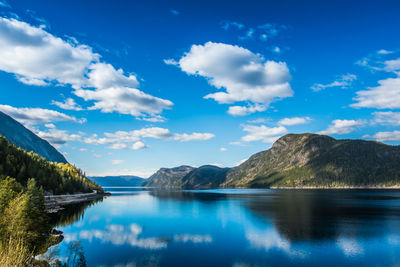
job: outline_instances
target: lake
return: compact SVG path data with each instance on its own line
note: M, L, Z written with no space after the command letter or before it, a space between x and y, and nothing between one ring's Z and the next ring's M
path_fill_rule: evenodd
M59 246L60 256L67 257L69 245L79 239L88 266L339 266L400 266L400 191L392 190L284 190L250 189L226 189L187 191L166 191L142 188L104 188L113 195L89 206L70 207L63 212L63 223L56 227L64 232L65 239Z

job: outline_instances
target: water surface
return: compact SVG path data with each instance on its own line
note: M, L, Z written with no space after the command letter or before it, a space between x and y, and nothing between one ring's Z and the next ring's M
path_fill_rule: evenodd
M61 254L67 254L67 246L76 240L80 240L88 266L286 266L400 266L400 191L384 190L285 190L229 189L186 191L163 191L154 189L106 187L113 195L89 207L64 211L66 220L58 228L64 231L65 239L60 245Z

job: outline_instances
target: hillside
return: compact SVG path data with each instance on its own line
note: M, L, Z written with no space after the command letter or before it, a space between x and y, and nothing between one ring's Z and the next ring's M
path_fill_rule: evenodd
M9 116L0 111L0 135L6 137L9 142L14 144L18 147L20 147L27 151L32 151L47 159L48 161L64 163L68 163L64 156L46 141L37 136L18 122Z
M84 176L81 170L78 169L74 166L67 163L60 163L50 162L36 154L32 152L27 152L21 148L16 147L14 144L10 144L6 138L0 136L0 181L8 177L15 178L17 182L23 186L26 186L30 178L34 178L38 187L42 187L44 191L53 194L59 194L83 192L91 192L94 190L98 190L102 191L102 188Z
M128 176L106 176L98 177L100 176L94 177L87 177L90 179L94 181L103 187L112 186L120 186L122 187L127 186L131 186L133 187L138 186L142 186L146 183L147 179L135 176L131 176L127 175Z
M187 174L193 170L194 168L190 166L183 165L178 167L172 168L162 168L148 178L146 185L146 186L150 187L173 188L177 187L181 187L181 179Z
M313 134L288 134L277 140L270 149L255 154L242 164L234 168L227 173L226 181L220 185L224 187L365 187L386 187L400 185L400 147L388 145L373 141L355 140L337 140L328 136Z
M210 165L205 165L198 168L196 168L184 176L181 181L181 187L187 189L197 189L212 188L219 187L221 183L225 182L227 172L231 169L227 168L221 168L216 166Z

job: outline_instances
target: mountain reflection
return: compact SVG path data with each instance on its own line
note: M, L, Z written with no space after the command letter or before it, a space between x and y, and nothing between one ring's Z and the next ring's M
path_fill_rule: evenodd
M250 198L247 202L247 207L257 215L266 220L272 220L281 234L291 241L318 240L335 239L344 236L348 237L380 235L386 231L385 227L390 227L385 223L389 218L391 222L391 227L400 227L400 209L398 205L392 205L393 201L399 202L398 197L382 196L376 195L376 192L370 192L318 191L280 191L261 198Z

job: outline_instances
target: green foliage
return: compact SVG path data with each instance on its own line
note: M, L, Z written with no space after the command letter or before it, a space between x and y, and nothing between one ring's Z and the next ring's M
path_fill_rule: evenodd
M29 179L30 178L35 178L37 185L43 188L44 191L54 194L76 193L77 192L87 193L96 190L103 192L101 187L86 177L83 172L74 166L67 163L61 163L49 162L44 158L32 152L28 152L9 143L6 138L0 136L0 180L8 176L16 178L17 182L26 187Z
M228 187L324 187L328 188L341 187L387 187L400 185L400 147L386 145L378 142L358 140L336 140L327 136L312 134L289 134L279 139L269 150L257 153L244 163L228 172L227 179L221 186Z

